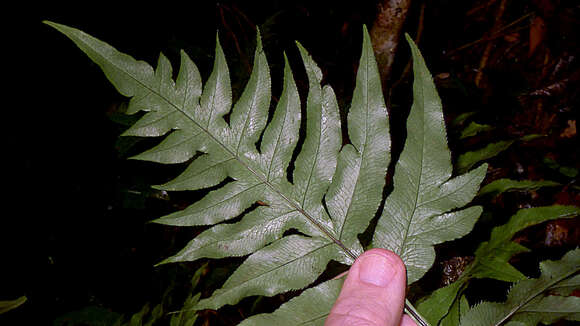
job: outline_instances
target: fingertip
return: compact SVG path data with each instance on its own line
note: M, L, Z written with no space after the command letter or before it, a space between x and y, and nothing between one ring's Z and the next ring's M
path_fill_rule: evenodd
M372 249L360 255L352 266L346 279L341 292L327 320L327 325L339 325L352 324L353 320L365 321L370 325L398 325L403 311L406 283L406 276L404 264L397 254L385 249Z
M361 256L362 257L373 254L381 255L382 256L389 260L391 264L396 270L400 270L405 271L406 269L405 265L403 261L400 257L400 256L390 250L381 248L374 248L364 252L364 253L360 255L359 260Z
M389 285L393 282L400 283L406 281L405 268L404 264L397 254L385 249L371 249L360 256L355 263L359 270L359 278L361 282L378 286L385 287Z

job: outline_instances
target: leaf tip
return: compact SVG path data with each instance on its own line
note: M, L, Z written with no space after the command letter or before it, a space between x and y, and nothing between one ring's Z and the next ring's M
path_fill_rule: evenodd
M47 20L42 20L42 23L55 28L61 24L58 24L54 22Z
M156 268L160 266L168 264L174 262L170 259L172 258L167 258L163 260L155 264L154 263L154 267L156 267Z
M260 29L257 25L256 28L256 52L262 52L263 50L262 39Z
M488 163L485 163L481 164L478 168L477 166L476 170L483 170L485 175L486 171L487 173L488 167Z
M298 41L296 41L296 44L298 48L300 54L303 59L303 61L305 61L304 58L306 58L310 56L310 55L307 49Z
M363 24L363 47L369 44L373 45L372 44L368 28L367 28L366 24Z
M64 34L65 34L66 30L70 30L71 28L65 25L60 24L47 20L43 20L42 23L47 25L51 27Z
M142 160L141 158L141 154L136 154L138 155L135 155L127 157L127 160ZM123 136L125 135L120 135Z
M152 185L151 188L156 190L160 190L161 191L166 190L164 186L165 185Z
M283 52L284 64L284 72L286 76L289 73L291 73L291 70L288 57L285 51Z
M163 218L156 218L158 219L154 219L146 222L148 224L166 224L163 222Z

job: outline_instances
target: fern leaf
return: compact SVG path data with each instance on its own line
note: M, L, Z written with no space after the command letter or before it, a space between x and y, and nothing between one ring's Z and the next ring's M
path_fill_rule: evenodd
M536 181L532 180L521 180L521 181L509 179L497 179L481 188L477 196L481 196L489 194L498 195L504 192L511 191L526 191L535 190L544 187L550 187L562 185L556 182L547 180L540 180Z
M504 281L513 282L525 277L512 266L508 262L510 258L519 253L528 251L528 249L510 240L519 231L531 226L550 220L562 218L571 218L580 215L580 208L573 206L565 206L553 205L555 206L539 207L519 210L506 224L497 227L493 229L489 241L482 243L475 252L474 268L470 273L473 277L482 278L492 278Z
M235 304L242 298L254 295L261 295L270 296L290 290L301 289L313 282L325 269L328 262L332 259L338 259L336 245L327 239L316 237L306 237L298 235L290 235L279 240L251 255L230 277L224 284L221 289L216 290L210 298L203 299L196 305L195 309L217 309L226 304Z
M483 148L476 150L464 153L459 156L457 160L457 167L459 172L463 173L472 167L479 162L494 157L504 151L508 149L514 142L513 140L507 140L505 141L501 141L494 143L492 143Z
M275 324L288 325L302 325L307 326L323 325L334 303L340 292L342 286L343 280L338 279L336 280L330 280L314 287L306 290L299 296L292 299L286 303L280 306L277 310L270 314L261 314L253 316L243 321L239 326L258 326L262 325L267 326Z
M458 326L460 322L460 316L464 313L469 310L469 305L467 300L464 295L457 299L453 304L449 310L449 312L445 318L441 320L440 326Z
M521 280L526 277L510 264L509 260L516 254L528 251L528 249L512 241L513 236L518 232L528 227L547 221L562 218L571 218L580 215L580 208L572 206L552 206L531 208L519 210L516 214L512 216L506 224L496 227L492 231L489 241L483 242L476 251L474 260L466 268L460 277L453 283L445 287L436 290L427 298L419 303L417 307L423 316L433 324L437 324L448 312L456 297L472 278L491 278L511 282Z
M181 53L181 68L175 82L169 60L161 55L156 69L119 52L110 46L76 29L53 23L48 23L71 39L94 61L101 67L110 81L124 95L131 98L127 112L146 111L145 115L126 131L126 135L154 137L168 134L163 143L133 158L164 163L179 163L190 159L197 153L201 153L178 178L156 188L167 190L196 190L219 184L229 176L232 180L185 209L165 216L155 221L162 224L190 226L195 225L215 225L190 242L186 248L165 262L250 255L221 288L212 297L200 300L195 309L209 308L216 309L226 304L236 304L241 298L251 295L272 295L290 290L303 288L314 281L324 270L330 259L350 263L363 251L356 236L365 230L380 204L389 157L390 143L386 111L369 36L365 27L363 50L353 100L348 118L348 130L351 143L340 149L340 128L337 103L331 87L320 87L321 72L303 48L299 46L310 82L306 137L303 147L296 160L292 184L288 181L287 168L298 140L300 117L298 94L289 66L286 61L284 88L271 122L267 124L270 96L270 73L258 34L253 70L249 80L239 100L232 106L229 124L222 118L229 113L232 102L227 65L218 41L213 72L202 89L198 70L185 53ZM238 223L218 224L238 216L258 201L267 203L246 214ZM281 237L288 229L295 229L302 233ZM256 146L263 132L262 142Z
M451 156L447 143L441 103L430 74L418 49L407 35L413 56L414 82L413 89L414 99L407 123L408 136L402 153L395 167L394 181L394 189L387 199L373 238L373 246L390 249L400 255L407 267L409 284L416 281L432 266L436 254L432 245L460 237L468 233L481 213L481 207L471 207L463 210L453 211L457 208L463 207L473 199L486 172L486 164L466 174L451 179L452 168Z
M569 252L559 261L545 261L540 264L541 274L539 278L523 280L517 283L510 289L506 302L498 303L484 302L473 307L461 317L461 325L500 325L507 321L521 325L534 326L541 322L546 324L550 324L560 319L580 320L580 298L546 295L547 292L558 286L558 284L564 281L580 271L580 248Z
M485 124L480 124L476 122L472 121L473 122L470 122L468 126L462 130L459 139L463 139L467 138L472 137L482 132L493 130L494 128L493 126Z
M22 296L18 298L17 299L4 301L0 301L0 314L7 312L16 308L23 304L27 301L27 297L26 296Z

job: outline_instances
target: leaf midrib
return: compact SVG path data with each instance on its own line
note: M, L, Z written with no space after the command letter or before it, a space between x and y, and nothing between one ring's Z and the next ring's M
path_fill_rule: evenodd
M236 233L237 237L232 237L225 239L211 239L214 241L209 242L204 245L199 247L196 251L200 251L204 249L223 242L228 243L233 241L245 239L245 235L244 234L240 235L240 233ZM295 212L297 211L295 210L292 210L288 211L281 214L272 219L268 220L264 220L264 222L257 223L257 225L253 227L271 224L277 222L277 220L285 218Z
M245 118L243 127L240 135L238 141L236 149L236 157L239 155L240 147L244 138L248 124L248 119L250 119L251 115L251 113L255 107L256 99L256 91L252 96L250 108ZM256 85L260 85L258 81L256 81ZM255 78L259 78L259 76ZM261 69L260 66L259 69Z
M331 243L325 243L325 244L314 249L304 254L302 254L280 265L278 265L273 268L267 270L251 278L246 279L238 283L233 286L228 287L227 288L228 284L224 284L225 290L218 295L221 295L239 289L242 285L259 278L263 277L268 274L280 269L303 258L304 257L310 255L319 250L326 248Z
M286 125L286 121L290 104L291 103L287 102L284 109L284 115L283 119L281 119L283 122L278 133L273 151L272 152L272 156L269 160L267 175L266 179L270 182L270 176L272 171L272 165L276 156L280 142L281 136L284 130L284 126Z
M414 204L413 205L413 209L409 217L402 240L401 245L399 246L397 254L402 256L403 252L403 249L406 245L409 235L410 231L410 227L414 218L414 215L417 209L417 205L419 198L419 190L421 185L423 173L425 141L425 114L424 91L424 87L422 86L417 88L420 89L420 96L423 101L419 102L417 100L417 104L421 103L422 109L423 119L421 119L422 129L422 136L423 140L421 145L421 149L420 153L421 157L421 163L419 167L418 181L416 187Z
M549 289L552 285L556 284L578 272L577 268L572 270L558 278L553 278L542 287L533 293L525 300L511 309L509 313L504 316L501 320L494 324L494 326L498 326L502 324L509 319L522 308L539 295Z

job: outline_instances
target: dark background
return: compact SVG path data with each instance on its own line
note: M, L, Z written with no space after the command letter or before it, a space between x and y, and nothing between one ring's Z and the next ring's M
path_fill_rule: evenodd
M125 151L117 138L125 127L115 120L119 107L126 99L117 94L98 68L69 40L42 22L48 20L78 28L114 46L121 51L155 65L159 52L168 56L177 72L180 49L184 48L198 65L204 81L210 74L217 30L226 53L235 91L239 92L249 72L248 65L252 59L256 25L260 26L267 56L272 66L273 95L277 96L281 80L282 51L287 51L300 86L304 80L294 43L297 39L309 50L324 72L325 80L335 88L338 96L348 103L360 50L362 25L371 26L376 14L376 1L275 1L228 1L165 2L135 6L112 4L43 5L6 11L5 15L17 18L6 26L4 77L9 86L4 88L3 121L8 149L3 157L9 163L5 171L1 234L0 301L27 295L28 302L16 310L0 316L1 325L48 324L63 314L89 306L100 306L117 313L134 313L146 302L158 300L170 283L185 280L198 265L152 267L189 240L195 229L177 230L145 222L185 206L189 197L170 194L170 199L150 190L146 185L162 183L174 177L183 166L167 167L127 160L127 156L151 144L147 142ZM517 95L541 86L542 81L529 78L542 68L540 59L519 54L490 69L486 90L474 90L472 72L483 49L475 47L454 57L446 56L447 52L480 37L492 27L494 10L489 10L474 18L465 16L467 11L483 1L452 1L430 1L426 8L421 48L433 75L450 72L463 82L464 88L439 86L449 118L470 110L485 111L482 118L498 126L503 135L531 133L539 124L520 118L539 114L517 101ZM514 1L504 19L508 22L528 12L548 16L541 3L553 3L556 11L549 20L549 34L542 46L551 51L553 57L577 54L578 7L570 1ZM577 137L563 143L544 143L512 153L493 165L511 177L517 164L537 164L520 156L521 152L554 152L565 164L577 166ZM557 134L577 115L577 88L569 87L566 105L551 104L556 117L551 123ZM416 1L411 9L405 31L413 34L417 29L421 1ZM407 80L403 80L400 92L393 96L393 107L405 107L409 101ZM550 192L543 201L548 204L557 203L578 204L577 189L567 201ZM401 74L408 59L406 47L401 46L393 75ZM401 132L406 112L402 109L391 116L394 133ZM537 168L532 176L563 179ZM506 208L508 213L529 202L527 198ZM452 151L468 145L457 143L450 137ZM569 70L572 76L577 70L576 62Z

